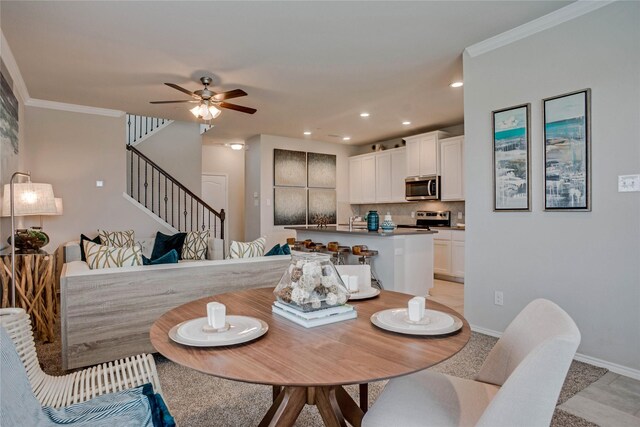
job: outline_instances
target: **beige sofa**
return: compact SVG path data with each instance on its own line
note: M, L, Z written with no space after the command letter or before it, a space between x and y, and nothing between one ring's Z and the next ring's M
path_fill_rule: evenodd
M232 260L217 259L198 261L188 261L172 264L90 270L86 262L80 261L79 242L70 242L64 246L65 260L60 281L61 293L61 328L63 369L71 369L91 365L146 352L156 352L149 341L149 330L154 321L167 311L187 302L210 295L250 288L275 286L289 263L290 256L277 256ZM210 242L210 258L221 258L222 243ZM152 239L142 239L152 241L143 246L143 252L147 257L153 246Z

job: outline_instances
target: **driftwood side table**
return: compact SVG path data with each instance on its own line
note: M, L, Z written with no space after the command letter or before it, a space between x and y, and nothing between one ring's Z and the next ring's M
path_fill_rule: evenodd
M24 308L31 317L36 337L50 343L54 338L54 327L59 308L56 286L55 273L55 255L42 250L35 253L16 253L15 259L16 263L16 306ZM4 250L0 252L0 281L2 288L2 296L1 307L10 307L11 256L10 251Z

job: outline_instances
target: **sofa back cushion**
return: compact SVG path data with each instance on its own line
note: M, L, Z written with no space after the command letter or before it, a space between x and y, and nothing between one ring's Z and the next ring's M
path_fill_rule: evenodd
M176 250L178 255L178 259L182 259L182 252L187 233L178 233L171 235L167 235L157 231L153 247L150 259L158 259L172 250Z
M129 247L116 247L100 245L94 243L90 241L84 241L84 248L86 256L86 262L90 269L95 269L119 267L139 266L142 265L142 251L140 246L136 245Z
M111 232L104 230L98 230L100 239L102 244L107 246L116 247L130 247L135 245L134 237L134 230L118 231Z

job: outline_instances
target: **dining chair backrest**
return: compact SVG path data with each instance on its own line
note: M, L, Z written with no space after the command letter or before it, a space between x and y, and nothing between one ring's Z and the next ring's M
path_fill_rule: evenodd
M478 422L478 426L513 425L522 425L525 419L527 425L538 426L550 424L558 397L565 378L580 341L580 332L571 317L552 301L537 299L526 306L507 328L490 353L475 380L502 386Z

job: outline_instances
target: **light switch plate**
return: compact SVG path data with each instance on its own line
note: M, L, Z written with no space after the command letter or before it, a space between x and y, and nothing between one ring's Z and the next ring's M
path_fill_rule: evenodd
M640 175L636 174L637 175L624 175L618 176L618 192L640 192Z

